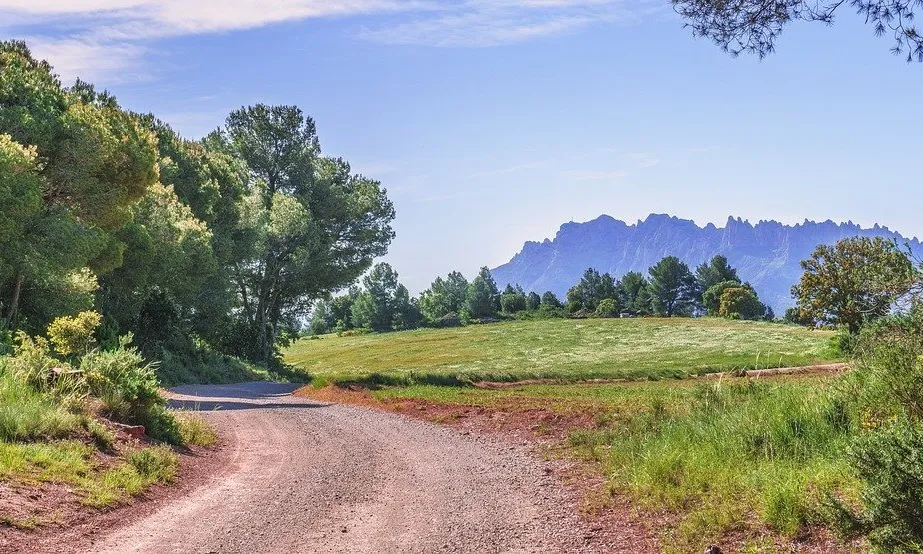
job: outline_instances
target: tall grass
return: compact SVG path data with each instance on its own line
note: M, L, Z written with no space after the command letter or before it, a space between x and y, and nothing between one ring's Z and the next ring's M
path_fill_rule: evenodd
M50 440L68 437L80 427L80 418L64 409L61 404L52 397L37 391L26 382L6 370L1 360L0 362L0 441L21 441Z
M851 433L841 408L825 389L796 383L770 384L748 381L744 386L721 383L700 384L669 410L658 404L632 420L626 427L574 435L573 443L600 459L612 476L612 485L631 494L650 508L665 509L677 515L677 522L665 542L678 552L699 550L728 532L766 525L785 535L794 535L807 525L820 520L819 508L828 491L850 491L853 481L841 455Z

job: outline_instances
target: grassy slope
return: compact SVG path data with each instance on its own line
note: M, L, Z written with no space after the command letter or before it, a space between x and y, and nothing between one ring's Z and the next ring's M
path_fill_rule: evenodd
M645 319L608 319L523 321L450 329L424 330L345 337L326 336L316 340L301 340L285 351L285 360L322 381L366 378L372 374L386 375L391 382L438 382L440 376L499 381L533 378L559 378L563 379L677 377L695 373L771 367L807 365L832 361L835 357L828 351L829 333L776 324L708 319Z

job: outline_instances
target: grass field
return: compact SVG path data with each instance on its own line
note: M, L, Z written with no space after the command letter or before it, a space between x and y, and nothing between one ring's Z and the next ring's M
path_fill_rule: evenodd
M641 318L637 319L610 319L521 321L447 329L432 329L342 337L330 335L315 339L301 339L285 351L285 359L319 383L334 381L369 380L385 384L442 383L473 381L509 381L545 378L572 380L599 378L666 378L740 369L798 366L837 361L837 355L829 348L831 333L771 323L735 321L709 318L697 319L678 318L672 319Z

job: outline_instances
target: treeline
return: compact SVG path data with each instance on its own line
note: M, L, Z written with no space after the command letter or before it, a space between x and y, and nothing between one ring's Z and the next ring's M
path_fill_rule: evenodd
M471 282L457 271L439 277L417 298L411 298L406 287L399 283L397 273L386 263L379 263L362 281L364 288L354 287L345 294L317 304L311 319L310 330L313 335L358 330L384 331L410 329L422 326L446 327L516 318L520 319L653 316L666 317L707 315L746 320L775 319L772 309L761 302L751 285L740 280L736 271L724 256L718 255L693 270L674 256L666 257L649 269L647 276L637 272L630 272L618 279L592 268L587 269L579 283L570 288L562 301L551 291L541 293L524 291L520 285L508 285L501 291L485 266Z
M201 140L186 140L155 116L123 110L114 97L82 81L64 87L46 62L35 59L23 42L0 42L0 319L3 331L0 352L11 349L14 330L41 336L55 318L94 310L102 315L95 341L104 348L130 333L147 358L164 361L160 371L197 371L208 364L226 362L225 353L265 364L275 363L278 345L296 333L314 301L355 282L387 248L393 237L394 208L380 182L354 173L345 159L323 156L313 120L295 106L256 105L233 111L222 126Z

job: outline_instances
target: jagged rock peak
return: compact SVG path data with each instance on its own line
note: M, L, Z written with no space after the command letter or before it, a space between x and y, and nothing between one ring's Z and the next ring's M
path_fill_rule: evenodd
M553 240L545 239L541 242L528 242L509 262L494 269L494 276L500 286L519 284L528 290L541 293L550 290L561 296L578 280L587 266L620 277L629 271L645 271L665 255L674 255L693 267L717 254L724 254L739 271L740 277L753 284L763 299L779 313L791 304L790 289L801 275L800 261L808 257L816 246L857 235L886 237L909 243L914 251L920 251L920 243L914 238L909 240L876 223L872 228L863 228L851 221L840 223L827 219L820 223L807 219L792 226L773 220L760 219L755 226L745 218L729 216L723 228L709 222L701 227L693 221L668 214L651 213L645 219L629 224L605 214L585 223L569 222L562 225Z

